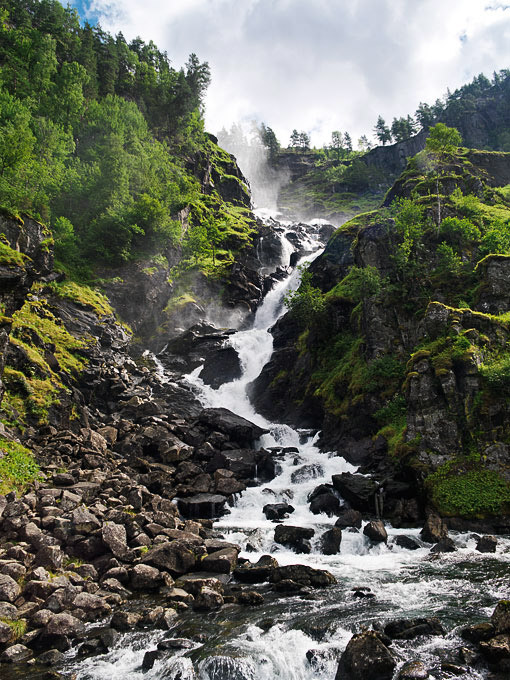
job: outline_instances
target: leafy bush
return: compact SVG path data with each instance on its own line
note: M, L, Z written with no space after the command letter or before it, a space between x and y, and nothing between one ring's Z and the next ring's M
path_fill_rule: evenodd
M365 267L352 266L347 276L330 291L326 296L330 298L339 296L349 298L355 303L360 302L366 298L378 295L381 291L383 283L377 268L369 265Z
M302 268L301 282L298 289L289 293L284 299L284 303L288 308L290 312L302 326L306 328L311 326L319 321L323 314L325 309L325 302L323 294L319 288L312 286L312 273Z
M4 439L0 439L0 493L5 494L13 490L19 492L23 491L26 487L40 477L40 470L31 452L20 444L10 441Z
M480 240L481 234L479 228L466 218L447 217L442 220L440 227L440 234L446 237L449 244L452 245L462 246L466 245L470 242Z
M488 254L510 254L510 225L508 222L494 221L486 231L481 240L479 252L482 257Z
M501 392L510 393L510 355L507 355L494 362L489 363L485 363L480 366L480 373L488 385L490 387Z
M451 463L447 463L427 478L426 484L430 491L432 501L441 515L470 517L492 515L507 511L510 504L510 484L499 475L496 471L483 469L455 470Z
M456 254L452 247L443 241L437 248L438 264L438 272L442 274L450 274L457 277L460 273L462 268L462 260L460 256Z

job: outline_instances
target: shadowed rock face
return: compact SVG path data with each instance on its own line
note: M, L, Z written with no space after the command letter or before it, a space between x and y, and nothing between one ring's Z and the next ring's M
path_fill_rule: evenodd
M391 680L397 661L392 653L382 641L379 635L373 631L367 631L352 637L341 657L335 680Z
M28 216L18 217L10 217L0 213L0 231L5 237L9 246L21 256L19 264L6 260L0 263L0 299L3 305L4 309L0 323L0 376L2 376L5 364L6 349L8 344L11 327L11 316L24 305L26 296L35 280L50 276L53 268L53 251L44 243L52 234L41 224ZM0 401L3 394L3 385L0 380Z

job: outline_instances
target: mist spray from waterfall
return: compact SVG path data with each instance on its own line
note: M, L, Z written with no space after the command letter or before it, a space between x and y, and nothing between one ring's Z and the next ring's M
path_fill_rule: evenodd
M245 125L233 124L229 132L224 129L218 133L219 145L235 156L241 170L250 183L253 202L255 207L264 207L268 213L273 214L277 213L278 197L281 188L290 181L289 172L275 169L270 163L268 149L262 144L260 130L253 121L251 126Z

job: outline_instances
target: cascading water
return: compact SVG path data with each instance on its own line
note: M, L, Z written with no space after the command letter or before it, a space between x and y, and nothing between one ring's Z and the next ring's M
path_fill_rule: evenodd
M300 282L297 268L268 294L256 315L252 328L232 335L229 341L239 354L243 377L214 390L199 379L200 367L187 377L205 407L224 407L270 430L260 441L262 447L280 447L285 453L279 459L280 471L271 482L245 490L227 516L214 524L226 539L243 546L243 556L255 561L264 553L272 553L281 565L299 563L328 570L337 578L337 585L324 590L283 597L267 590L263 607L226 607L200 620L194 613L183 614L173 636L204 640L164 661L156 661L152 669L142 673L141 663L145 650L154 647L160 636L153 633L128 634L107 654L74 665L78 680L120 679L219 680L330 680L334 679L340 653L360 626L391 619L438 616L447 632L446 636L429 636L405 643L395 642L392 648L403 662L418 658L440 678L442 662L455 660L456 649L463 644L457 633L458 627L490 616L496 600L508 597L506 576L510 559L510 541L500 538L496 555L476 553L474 536L454 534L457 552L430 557L430 547L420 542L417 530L388 528L388 543L374 545L360 532L344 531L339 554L325 556L319 552L320 537L335 521L324 515L312 515L307 500L309 493L321 483L330 483L332 475L355 469L341 457L319 451L314 434L269 422L255 411L246 394L246 385L256 378L272 354L272 337L268 330L284 311L283 297ZM291 503L296 511L283 523L315 530L311 554L297 555L274 542L275 524L264 517L262 506L282 501ZM412 551L398 546L395 540L401 534L414 538L421 547ZM482 680L483 672L466 667L460 676L465 680ZM303 259L309 261L318 256L319 250Z

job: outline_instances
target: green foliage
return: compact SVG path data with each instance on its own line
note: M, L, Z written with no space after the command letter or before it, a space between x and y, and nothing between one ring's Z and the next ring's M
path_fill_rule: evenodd
M0 621L6 624L11 628L14 641L19 640L26 633L27 629L27 621L24 619L19 619L13 620L6 618L0 617Z
M481 236L480 229L472 223L469 219L454 217L447 217L442 220L440 227L440 234L447 238L447 242L451 245L455 245L459 247L463 247L469 243L479 240Z
M284 301L290 312L297 320L302 327L307 328L320 322L325 310L325 302L324 297L320 289L312 285L312 273L302 267L301 272L301 280L299 288L285 296Z
M432 154L439 162L443 162L447 157L453 155L462 143L462 138L458 130L452 127L448 127L443 123L437 123L434 127L430 128L428 137L426 141L425 147L428 153Z
M48 423L49 410L60 404L60 397L85 366L86 362L83 351L89 339L73 337L66 329L62 321L53 314L49 303L42 294L48 291L92 308L101 316L112 313L104 297L89 288L70 282L59 284L51 283L46 291L41 284L35 284L34 293L13 316L10 342L12 346L10 354L18 358L12 366L8 361L3 376L5 391L2 406L7 422L23 426L30 422L40 424Z
M504 394L510 394L510 355L505 355L493 361L488 361L480 366L480 373L488 386L493 389Z
M481 203L478 197L472 194L464 195L461 189L458 186L452 193L450 197L455 209L461 216L472 220L478 224L483 212L481 207Z
M0 493L4 494L14 491L21 493L32 483L40 477L40 472L39 467L33 457L32 452L20 444L0 438Z
M5 266L22 267L24 266L28 257L22 253L10 247L9 243L4 242L4 235L0 234L0 263Z
M480 255L483 256L490 254L510 254L510 222L494 221L487 229L481 240L479 251Z
M48 289L59 297L71 300L85 307L92 308L99 317L109 316L113 315L113 310L107 298L101 293L88 286L69 281L65 281L60 283L53 282L47 285Z
M422 246L422 241L425 229L424 212L424 207L412 199L402 198L394 201L391 208L394 217L395 231L398 238L398 242L394 244L394 251L393 258L397 268L403 277L411 275L414 269L414 264L417 260L419 251Z
M462 258L455 252L451 246L444 242L438 244L437 251L438 264L437 269L438 273L445 275L450 275L457 276L460 274L462 267Z
M331 299L337 297L344 297L358 303L367 298L379 295L381 291L383 283L377 268L370 265L363 267L358 267L354 265L350 269L346 277L327 293L326 299Z
M477 463L467 464L467 470L464 462L448 462L427 478L426 483L433 503L442 516L481 517L507 512L510 506L510 484L496 471L484 469Z
M367 369L367 374L366 391L369 392L385 390L392 394L399 387L404 377L404 367L401 361L394 357L389 355L383 355L369 363Z
M98 26L80 25L75 10L63 8L56 0L5 0L0 29L0 205L12 212L24 211L48 223L54 232L57 259L69 270L83 268L84 262L114 264L146 255L180 238L180 226L175 218L179 210L193 201L201 189L187 166L187 159L208 144L203 131L202 99L210 78L208 65L192 54L183 70L171 68L167 55L138 38L128 45L120 33L115 39Z
M406 416L407 410L405 398L402 394L395 394L387 404L377 411L375 412L374 417L382 423L386 424L401 420L401 418ZM402 367L400 371L402 374Z

